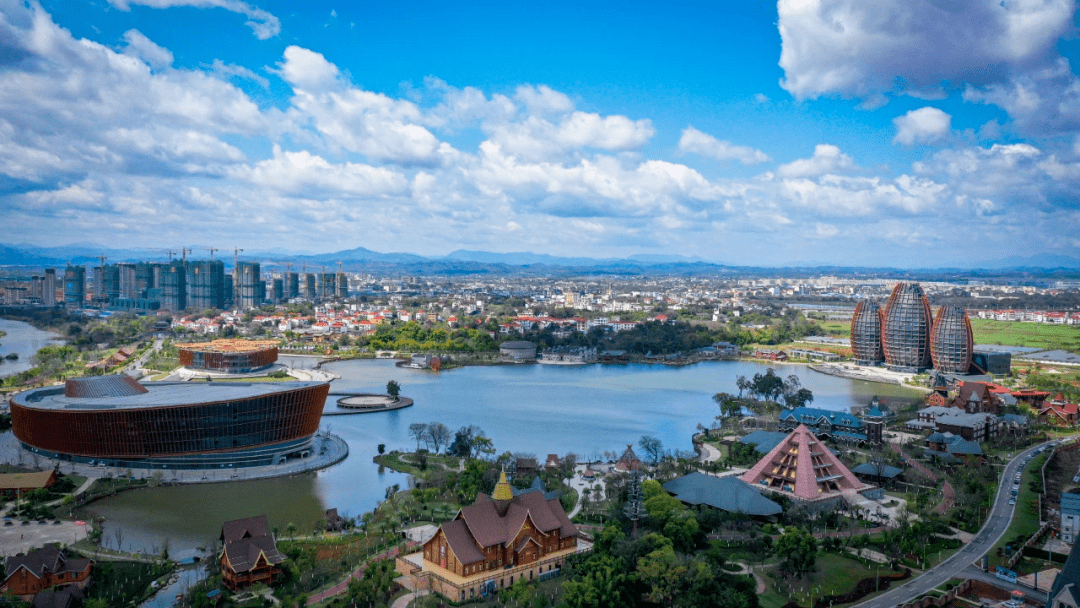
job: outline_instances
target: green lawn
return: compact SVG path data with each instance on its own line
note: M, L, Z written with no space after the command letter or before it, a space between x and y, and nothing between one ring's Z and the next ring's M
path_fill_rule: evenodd
M981 319L971 319L975 342L979 344L995 344L1053 349L1062 349L1073 352L1080 352L1080 328L1073 326L1036 323L1001 321Z
M790 577L779 581L769 576L764 575L768 589L758 597L762 608L778 608L793 599L802 606L810 606L811 595L816 598L826 595L837 595L853 590L858 582L864 578L873 577L877 571L854 559L839 553L818 553L816 561L817 568L816 572L800 579ZM891 569L883 567L880 574L896 574ZM858 601L865 601L872 594Z
M1037 511L1037 494L1030 488L1029 483L1039 478L1041 474L1041 468L1046 459L1046 455L1040 455L1029 462L1023 474L1017 502L1011 523L1003 537L988 553L990 567L1007 564L1008 558L1004 556L999 557L996 550L1019 538L1027 539L1039 529L1039 515ZM1012 480L1003 480L1011 489Z

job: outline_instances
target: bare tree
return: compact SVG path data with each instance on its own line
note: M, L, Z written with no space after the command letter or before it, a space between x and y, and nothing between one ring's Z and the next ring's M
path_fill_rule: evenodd
M440 452L442 447L449 443L451 436L451 432L447 426L439 422L435 422L428 425L427 439L436 454Z
M116 541L118 551L122 551L123 532L121 527L117 526L114 531L114 537Z
M425 440L428 430L428 425L423 423L413 423L409 425L408 430L409 435L417 441L417 451L419 451L421 442Z

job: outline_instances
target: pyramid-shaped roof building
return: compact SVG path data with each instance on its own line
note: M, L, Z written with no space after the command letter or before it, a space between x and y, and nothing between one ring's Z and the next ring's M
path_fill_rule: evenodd
M805 425L801 424L746 473L740 478L745 482L787 494L795 499L810 501L837 497L846 491L860 491L870 487L863 483L826 448Z

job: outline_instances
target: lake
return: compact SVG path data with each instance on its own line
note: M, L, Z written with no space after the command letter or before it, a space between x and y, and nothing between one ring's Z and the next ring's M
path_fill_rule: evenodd
M619 453L644 435L657 436L668 450L692 450L690 438L699 423L711 424L719 410L710 397L717 392L736 392L735 378L764 372L768 366L749 362L721 361L678 367L642 364L570 366L519 365L460 368L441 372L397 368L391 360L352 360L325 364L322 368L342 376L332 384L331 391L384 392L389 379L400 382L403 395L415 399L415 406L390 412L324 417L321 426L346 440L351 452L345 462L318 473L268 480L149 489L124 493L89 505L88 512L107 517L104 542L115 546L114 529L120 527L125 548L151 550L168 537L172 553L205 545L219 534L222 521L266 513L272 525L282 529L291 521L305 531L331 507L353 517L373 509L393 483L408 488L408 476L383 469L371 461L381 442L391 449L416 449L406 430L413 422L441 422L454 430L465 425L478 425L493 441L497 452L528 452L542 459L549 453L575 453L584 458L600 458L607 452ZM779 375L797 374L814 395L813 406L843 411L879 396L884 404L901 405L921 399L923 393L898 386L863 382L821 374L801 365L774 366ZM314 359L283 357L283 363L310 368ZM337 409L332 396L325 409Z
M0 319L0 330L6 334L0 338L0 378L9 377L32 368L32 358L42 347L65 343L57 334L40 330L24 322L5 319ZM8 360L4 357L12 353L18 355L18 359L14 361Z

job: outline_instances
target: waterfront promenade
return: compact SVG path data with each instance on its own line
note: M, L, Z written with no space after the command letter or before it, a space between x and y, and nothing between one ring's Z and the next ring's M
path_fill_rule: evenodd
M0 463L43 469L58 467L62 473L72 473L89 478L120 477L129 477L137 479L151 479L160 474L160 481L164 483L208 483L260 479L287 476L327 468L344 460L349 454L348 445L342 438L324 431L317 434L313 440L311 455L306 458L292 459L282 464L251 467L178 470L166 469L146 469L92 466L88 464L76 463L48 458L23 449L11 430L0 434Z

